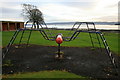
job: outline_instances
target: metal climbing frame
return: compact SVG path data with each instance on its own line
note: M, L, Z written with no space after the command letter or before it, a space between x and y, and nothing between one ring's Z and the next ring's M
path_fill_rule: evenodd
M44 38L44 39L52 41L54 41L56 37L52 31L48 28L45 22L41 23L43 24L40 23L36 25L41 27L40 32Z
M92 34L94 33L96 34L96 38L98 41L100 47L101 49L101 45L100 40L101 39L103 43L106 50L108 57L109 55L110 60L116 71L117 73L117 67L115 61L115 59L113 57L109 47L105 38L103 34L100 32L96 30L95 25L93 22L76 22L73 26L69 33L67 33L72 35L72 36L68 38L63 37L63 40L66 41L71 41L77 38L80 33L80 32L84 32L89 33L90 39L93 47L95 47L94 44ZM26 21L25 28L21 29L20 29L16 31L15 32L6 48L4 52L3 53L3 59L7 53L8 53L11 46L14 42L16 38L20 31L22 31L22 34L19 42L19 46L23 39L24 38L28 39L25 41L27 44L28 46L31 35L32 31L39 31L44 38L44 39L54 41L56 37L52 35L54 34L51 32L50 31L46 24L45 23L44 21L42 24L38 22L33 22L32 27L30 29L27 29L26 26L27 25L29 21L27 23ZM86 29L88 30L82 30L78 29L81 27L81 24L85 24L87 25ZM25 36L24 35L27 30L29 34L28 37L23 37ZM89 25L93 25L93 28L91 29L90 30ZM33 27L36 27L37 25L38 29L34 29ZM75 26L77 25L78 25L76 29ZM74 33L71 33L72 30ZM42 26L44 25L45 27ZM45 31L46 29L47 31ZM48 33L46 32L48 31Z
M53 35L52 34L49 29L45 23L44 21L42 24L35 22L32 23L32 26L29 30L26 26L27 26L27 24L31 21L27 21L25 25L25 28L22 28L18 30L16 30L12 37L7 46L3 52L2 54L2 58L4 58L7 53L9 52L10 48L16 39L16 38L21 30L22 32L22 33L20 37L19 44L20 46L21 42L24 42L26 45L26 47L29 43L30 38L32 33L32 31L39 31L44 38L44 39L54 41L55 39L54 35L53 37L51 37ZM45 29L49 31L49 34L46 33L45 30ZM36 26L41 28L35 29L33 27L37 27ZM25 34L26 34L28 33L28 34L26 37ZM45 27L43 27L44 24ZM51 36L47 36L50 35L52 35ZM39 25L40 25L40 26L39 27Z
M80 29L78 28L80 28L82 24L85 24L86 26L87 31L86 29L87 32L88 30L89 35L93 48L96 47L94 45L93 38L94 38L90 32L91 31L97 31L94 23L92 22L76 22L73 26L68 34L69 34L73 35L69 38L64 39L64 41L71 41L77 38L80 33ZM100 47L101 49L101 44L99 39L98 34L96 34L96 38L98 41ZM92 29L88 26L91 25L94 27ZM83 32L86 30L81 30L81 32ZM75 27L77 24L78 26L75 28ZM74 32L74 33L71 32L75 31ZM79 30L79 33L78 31Z
M112 54L112 52L111 52L107 42L104 36L100 31L99 33L98 33L101 38L102 41L106 50L108 57L109 55L110 60L116 71L118 73L116 62Z
M6 57L5 56L9 51L12 45L16 39L16 38L20 32L21 31L23 31L20 39L19 44L20 44L23 37L24 33L25 30L29 30L31 29L18 29L20 30L16 30L14 33L7 46L3 52L2 54L2 58ZM26 41L28 45L29 38L28 36L28 41ZM30 33L31 35L31 32ZM30 36L30 35L29 34L29 36Z
M8 53L11 46L14 42L17 36L21 29L16 31L15 32L12 37L10 41L5 49L5 50L2 54L2 58L4 58L7 53Z
M111 52L107 42L103 34L102 33L102 32L96 30L95 25L94 23L90 22L76 22L73 26L70 32L73 31L75 31L72 35L69 40L65 40L67 41L71 41L75 39L77 36L78 38L78 36L80 33L81 32L89 33L90 39L93 47L95 47L94 44L92 34L95 33L96 35L96 39L98 40L98 44L99 44L101 50L101 45L100 38L105 48L106 52L109 57L110 60L112 64L115 69L116 73L118 74L117 66L114 58L112 55L112 52ZM85 23L87 26L87 30L81 30L79 29L81 25L82 24ZM92 24L93 25L93 29L91 29L89 28L89 24ZM73 27L77 24L78 24L77 28L75 28Z
M51 37L53 33L51 32L50 31L45 22L42 23L42 24L38 22L33 22L32 27L29 29L26 28L26 27L29 22L30 21L26 22L25 27L22 32L21 39L20 37L19 46L21 42L28 42L27 43L28 46L31 35L32 31L39 31L44 38L44 39L54 41L55 39L54 38L56 37ZM25 32L26 34L26 30L28 34L29 33L30 34L26 37L24 37ZM22 41L23 39L24 38L28 39L24 41ZM39 29L34 29L33 27L37 27ZM43 28L43 26L44 26L44 27ZM46 30L48 31L45 31ZM48 32L50 33L47 33ZM50 35L50 36L49 37L49 35Z

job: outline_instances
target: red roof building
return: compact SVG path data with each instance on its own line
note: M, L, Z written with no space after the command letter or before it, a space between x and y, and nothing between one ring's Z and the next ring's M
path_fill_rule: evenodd
M3 31L11 31L16 30L22 28L24 28L24 22L12 21L1 21L1 23L0 30Z

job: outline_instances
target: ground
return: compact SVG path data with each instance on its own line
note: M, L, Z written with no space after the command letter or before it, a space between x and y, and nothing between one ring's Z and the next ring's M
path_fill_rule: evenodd
M3 74L10 74L22 72L35 72L47 70L62 70L77 74L78 75L95 78L112 78L117 77L119 76L115 75L115 70L112 65L109 58L105 53L105 49L102 49L102 53L101 50L98 48L94 49L91 47L82 47L84 48L76 47L61 47L61 51L64 52L64 58L62 59L55 59L55 52L57 52L57 47L53 46L46 46L34 45L30 45L27 47L24 46L26 45L23 45L20 47L19 48L15 45L13 45L9 53L10 54L7 54L3 61L3 66L2 71L3 69ZM119 59L120 61L120 56L117 55L113 53L114 58L115 57L118 68L118 71L120 71L120 64Z

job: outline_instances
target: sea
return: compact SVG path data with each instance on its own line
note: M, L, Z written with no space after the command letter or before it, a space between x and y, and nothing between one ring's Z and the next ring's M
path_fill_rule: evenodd
M87 25L84 23L80 25L80 27L79 24L73 25L76 23L74 22L55 22L53 23L46 23L47 27L50 28L59 29L67 29L78 28L78 26L79 26L79 29L87 29ZM95 26L96 29L101 30L120 30L120 25L116 25L119 23L117 22L94 22ZM94 25L90 24L88 25L90 29L94 29ZM30 23L25 27L29 28L33 25ZM45 25L41 25L44 27L46 27Z

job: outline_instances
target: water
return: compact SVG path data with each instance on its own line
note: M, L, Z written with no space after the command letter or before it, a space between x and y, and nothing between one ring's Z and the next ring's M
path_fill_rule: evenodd
M55 24L57 23L53 23L51 24L47 24L47 27L50 28L64 29L71 29L72 28L74 24L75 23L68 23L62 24L64 23ZM120 26L112 24L100 24L102 23L98 24L95 25L96 29L105 30L120 30ZM87 26L84 24L80 26L80 29L87 29ZM93 25L89 25L89 26L92 30L94 27ZM28 24L27 27L31 27L31 24ZM77 28L79 26L77 25L75 26L73 27L75 28ZM43 27L45 27L44 25Z
M105 30L120 30L120 26L119 28L118 25L95 25L96 29L98 29L102 30L100 29ZM70 29L74 26L72 25L48 25L49 28L53 28L66 29ZM87 26L86 25L82 25L81 24L80 29L87 29ZM92 30L93 26L92 25L89 26ZM77 28L77 26L74 27Z

